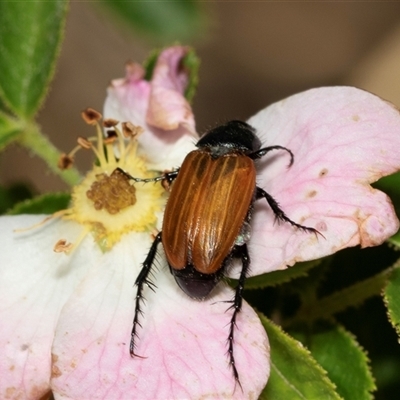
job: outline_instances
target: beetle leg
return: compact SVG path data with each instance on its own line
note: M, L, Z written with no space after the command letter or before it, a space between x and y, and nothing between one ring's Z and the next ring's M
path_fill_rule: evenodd
M256 199L265 198L275 215L278 220L290 223L293 226L303 231L316 234L315 235L319 235L323 236L319 231L314 228L305 226L297 223L291 220L284 212L280 207L276 200L269 194L264 190L262 188L256 187Z
M119 167L115 168L117 170L124 175L130 180L132 180L135 182L144 182L142 183L156 182L164 180L166 180L170 185L177 176L180 169L172 171L168 172L167 172L159 176L152 178L146 178L146 179L134 177Z
M290 155L290 160L289 167L293 164L294 160L294 156L292 152L292 151L285 147L277 145L273 146L271 146L264 148L258 150L252 153L248 154L248 158L249 157L254 160L260 158L264 156L269 152L273 150L278 150L278 149L287 151Z
M242 268L240 276L235 291L235 295L231 305L228 310L233 309L233 313L231 318L230 325L228 340L228 347L229 361L232 368L235 380L239 385L242 388L239 378L239 375L235 363L234 353L233 349L234 339L234 330L236 326L236 320L237 316L241 309L242 305L242 300L245 280L250 266L250 257L248 251L247 244L242 244L244 245L234 247L233 252L233 257L240 257L242 262Z
M153 265L157 250L157 246L161 241L161 232L159 232L155 238L144 262L141 271L136 279L135 284L137 286L137 290L134 315L133 324L131 335L130 348L130 354L132 357L135 356L142 357L135 354L135 340L137 337L137 330L138 326L141 327L139 320L139 315L143 315L143 312L141 308L141 304L144 300L143 293L143 288L145 284L154 291L154 284L148 280L148 276L150 272Z

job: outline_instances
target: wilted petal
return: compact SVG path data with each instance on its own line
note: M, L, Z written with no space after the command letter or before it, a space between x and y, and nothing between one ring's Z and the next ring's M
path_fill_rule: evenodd
M147 117L147 121L150 125L165 130L177 129L181 125L185 126L189 131L195 132L195 125L193 113L191 107L185 98L184 93L188 83L188 77L187 73L182 66L182 60L187 53L188 49L181 46L175 46L167 49L160 54L154 73L151 84L151 93Z
M60 310L89 266L85 256L86 248L81 248L73 255L69 257L53 251L55 243L62 238L72 241L77 237L81 228L73 222L53 221L42 227L22 233L14 233L15 229L27 228L42 221L46 216L27 216L0 217L0 241L2 245L0 255L0 346L1 350L0 365L0 399L38 399L48 391L51 368L51 346ZM75 257L79 258L83 262L73 266Z
M151 82L144 80L144 71L139 64L128 64L126 78L114 80L110 85L104 107L104 118L111 118L121 121L128 121L145 129L145 133L138 138L142 150L149 162L149 168L161 170L178 167L187 153L193 149L197 137L195 129L194 118L190 106L184 96L187 78L187 73L180 68L180 64L187 51L184 47L177 46L164 50L160 55L156 64Z
M392 105L369 93L351 87L335 87L310 90L274 104L255 115L248 122L257 129L264 146L275 145L285 146L294 153L295 161L292 167L288 169L289 155L283 151L274 151L259 163L261 173L257 183L275 198L289 218L297 222L318 229L324 237L296 230L287 223L274 224L275 216L264 200L259 200L255 209L251 243L252 265L251 274L255 275L282 268L297 262L323 257L346 247L360 244L364 247L380 244L398 230L398 221L389 198L383 193L372 188L369 184L386 175L396 172L400 167L400 114Z
M201 302L190 299L177 287L170 273L161 260L160 271L156 271L152 280L157 286L154 293L146 287L145 293L146 301L136 352L145 358L130 358L129 347L136 291L133 284L150 243L145 235L131 234L100 259L98 265L94 266L62 311L52 352L54 360L52 386L56 398L85 399L150 399L249 398L257 398L267 380L269 368L269 350L266 335L255 312L245 303L237 321L234 352L243 390L236 386L226 353L230 314L226 309L230 305L221 301L232 299L232 291L224 287L211 299Z

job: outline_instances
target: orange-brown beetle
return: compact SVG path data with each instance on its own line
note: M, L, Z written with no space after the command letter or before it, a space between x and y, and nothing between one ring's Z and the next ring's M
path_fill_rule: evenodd
M251 263L246 242L250 239L250 223L254 200L263 198L267 201L277 218L305 231L319 233L315 229L298 224L289 219L270 195L262 189L256 186L256 171L254 160L261 158L272 150L280 149L289 153L291 166L294 158L291 150L278 145L261 148L261 143L254 129L245 122L231 121L208 132L197 142L198 149L188 154L179 170L169 172L152 179L139 179L126 174L129 178L137 182L153 182L165 180L171 184L171 191L165 211L162 230L156 237L144 262L143 267L135 282L138 288L130 347L131 356L135 355L135 342L141 309L143 285L153 285L147 278L153 264L158 244L162 242L170 269L181 289L189 296L196 299L205 299L222 278L233 257L241 259L242 268L234 298L230 307L233 311L229 328L228 345L229 362L232 367L235 380L240 384L233 353L234 328L237 315L241 308L244 283Z

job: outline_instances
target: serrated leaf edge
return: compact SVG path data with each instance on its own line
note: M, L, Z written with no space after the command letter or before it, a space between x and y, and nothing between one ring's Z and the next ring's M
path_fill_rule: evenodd
M303 352L304 356L307 356L306 361L311 363L311 367L315 367L316 370L321 374L324 381L333 391L336 396L337 396L337 400L345 400L337 394L336 389L336 385L329 379L327 371L315 360L311 353L302 343L298 341L282 330L282 328L269 319L264 315L258 311L258 315L263 325L266 330L267 334L269 333L265 325L268 325L268 328L278 330L280 334L284 336L286 340L291 341L298 347L300 352ZM273 368L277 371L280 371L273 362L272 357L271 358L271 368ZM273 350L271 350L271 355L273 354ZM282 374L279 375L282 376Z

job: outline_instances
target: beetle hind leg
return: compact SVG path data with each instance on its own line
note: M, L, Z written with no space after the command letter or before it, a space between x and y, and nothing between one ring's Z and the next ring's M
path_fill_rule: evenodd
M244 244L240 246L235 246L233 250L233 256L241 259L242 263L242 268L238 283L235 289L235 293L231 306L227 309L233 311L229 326L228 347L228 352L229 362L232 368L233 373L235 380L242 390L241 382L240 384L239 374L236 367L234 353L234 335L236 326L236 322L237 316L240 311L242 307L242 303L244 286L245 281L250 265L250 257L248 251L247 245Z
M323 236L319 231L314 228L305 226L297 223L293 221L286 215L277 202L271 195L261 188L257 187L256 190L256 200L263 198L266 200L274 213L278 221L282 221L290 223L293 226L305 232L314 233L316 236L319 235Z
M137 291L135 303L135 308L132 331L131 332L130 351L130 355L143 358L135 353L136 344L135 341L138 337L138 332L137 334L138 327L142 327L138 317L145 315L144 314L141 306L145 300L143 293L144 285L147 285L150 289L154 291L156 286L149 280L148 276L154 263L158 245L161 241L161 232L159 232L155 238L150 249L148 254L144 262L141 270L134 284L137 286Z

